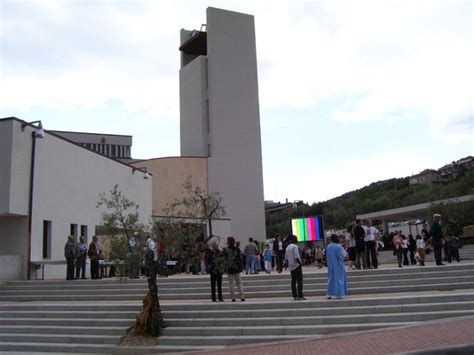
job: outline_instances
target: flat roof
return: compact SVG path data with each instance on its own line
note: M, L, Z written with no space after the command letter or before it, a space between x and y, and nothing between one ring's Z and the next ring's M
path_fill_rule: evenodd
M440 204L465 202L469 201L474 200L474 194L434 201L408 206L392 209L384 210L362 214L356 216L356 218L361 220L366 219L382 220L397 221L409 219L414 219L422 217L429 217L429 213L431 208L436 205Z

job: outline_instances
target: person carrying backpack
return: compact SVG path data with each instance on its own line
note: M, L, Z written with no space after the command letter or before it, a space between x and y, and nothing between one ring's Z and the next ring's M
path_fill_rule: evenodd
M245 300L240 273L242 272L242 254L240 248L236 247L235 238L230 235L227 239L227 246L224 251L224 254L227 262L226 269L229 284L229 288L232 302L235 302L234 283L238 286L237 287L241 301L245 301Z

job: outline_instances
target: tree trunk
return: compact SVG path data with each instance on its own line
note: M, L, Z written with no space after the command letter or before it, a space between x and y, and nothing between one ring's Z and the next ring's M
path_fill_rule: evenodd
M147 280L149 289L143 301L143 308L141 312L137 317L135 323L129 333L131 336L142 335L158 336L161 334L161 330L163 326L163 321L158 296L158 287L156 282L157 276L157 262L153 261L150 266L150 274Z

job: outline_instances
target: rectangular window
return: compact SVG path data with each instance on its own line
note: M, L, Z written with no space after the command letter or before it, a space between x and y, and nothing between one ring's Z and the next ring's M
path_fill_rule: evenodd
M84 237L86 243L87 245L88 239L88 226L86 225L81 225L80 231L81 229L81 233L80 235Z
M112 145L112 149L111 154L112 157L116 157L116 145Z
M47 259L51 258L51 232L52 222L44 219L43 224L43 246L42 257Z
M70 224L70 235L74 236L74 241L77 242L78 238L77 240L78 234L78 225L76 224Z

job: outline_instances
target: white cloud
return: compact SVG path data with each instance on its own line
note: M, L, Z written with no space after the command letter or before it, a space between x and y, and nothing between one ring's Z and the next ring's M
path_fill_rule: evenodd
M472 123L473 63L472 2L403 1L151 1L0 1L0 111L24 113L38 107L58 112L70 110L93 110L111 101L117 101L129 120L116 128L120 133L135 134L134 140L141 145L139 156L156 156L162 147L141 141L149 137L134 126L146 126L148 131L176 130L178 140L179 96L178 80L179 66L179 32L181 28L198 29L205 20L205 7L214 6L255 15L259 72L259 87L263 129L315 129L309 121L315 108L323 111L324 119L318 120L318 130L323 134L329 124L376 122L395 122L409 125L411 119L424 119L431 144L441 142L453 146L473 140ZM290 174L291 168L279 170L281 163L265 162L265 189L267 197L322 200L361 186L378 179L409 175L425 168L444 164L431 164L429 148L419 158L411 156L412 145L406 138L407 152L400 152L398 147L392 147L393 153L348 161L328 156L319 169L309 166L303 174ZM356 174L348 178L349 170L368 162L373 165L374 175ZM263 115L283 109L287 112L308 112L302 119L290 113L287 120ZM88 122L86 130L104 129L108 122ZM293 148L283 147L296 156L301 153Z
M273 37L267 32L259 40L264 50L260 58L267 66L260 78L262 108L291 107L295 108L308 107L329 98L343 99L330 113L333 119L340 122L364 122L400 119L424 118L435 138L451 140L467 139L473 133L464 129L446 131L443 127L459 117L460 112L465 112L468 117L472 117L473 88L472 65L474 61L472 31L472 14L458 17L459 13L473 8L469 4L456 2L447 7L444 3L411 2L393 3L379 2L345 3L341 6L324 2L305 13L297 22L281 21L282 25ZM329 15L334 25L323 28L317 23ZM281 48L278 52L270 49Z

